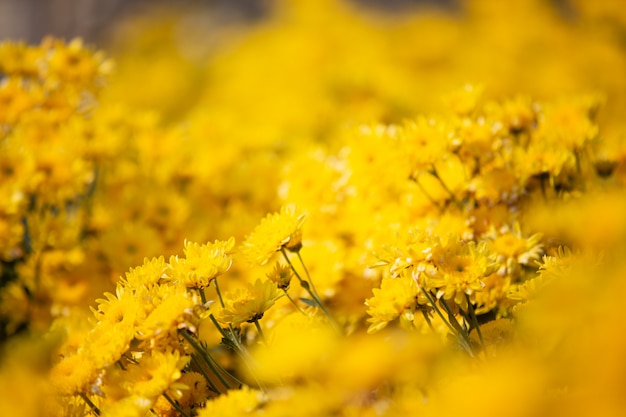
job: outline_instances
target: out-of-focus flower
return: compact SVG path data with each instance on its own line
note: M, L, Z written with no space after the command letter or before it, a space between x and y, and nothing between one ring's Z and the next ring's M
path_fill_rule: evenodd
M237 287L234 291L224 294L224 307L216 311L216 318L221 322L237 326L245 322L252 322L261 319L266 311L273 306L276 300L285 294L277 288L275 283L269 280L265 280L257 279L254 284L248 284L244 287Z
M306 218L305 214L299 212L295 206L291 205L286 205L281 208L280 212L273 213L266 216L250 235L247 236L241 247L242 254L252 263L263 265L267 263L274 254L283 248L290 251L298 251L302 244L302 226Z
M189 288L201 289L207 287L211 281L228 271L232 264L232 258L231 254L235 243L234 237L226 241L216 241L212 243L201 244L185 241L184 248L184 259L177 256L170 257L168 275L170 279L184 283Z

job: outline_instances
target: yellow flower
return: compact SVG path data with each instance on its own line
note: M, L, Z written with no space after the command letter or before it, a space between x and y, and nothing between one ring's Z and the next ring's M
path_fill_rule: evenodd
M165 291L162 298L156 307L137 328L137 338L144 340L150 340L153 342L167 337L169 333L185 326L188 322L193 312L193 307L195 303L193 299L182 285L173 285L164 287Z
M478 101L483 93L484 87L480 85L465 84L463 87L447 94L443 99L448 108L458 115L463 116L471 114L476 107Z
M232 237L226 241L216 241L213 243L201 244L185 241L184 246L185 259L177 256L171 256L169 264L170 264L169 273L171 279L177 281L184 283L188 288L200 289L208 286L212 280L229 270L232 264L232 259L231 252L236 241Z
M135 326L130 325L131 323L120 322L115 324L105 322L101 322L92 329L87 335L82 348L89 359L94 366L99 369L112 364L119 360L128 349L135 335Z
M78 39L74 39L67 44L54 39L49 38L42 41L42 46L49 50L49 55L46 76L52 78L82 86L86 86L93 87L99 77L108 73L111 68L111 63L104 59L103 53L95 53L84 47L82 40Z
M204 404L206 400L210 397L211 393L207 382L201 374L193 371L190 371L183 374L182 377L178 380L177 384L186 388L181 390L181 397L177 399L181 407L187 411L191 415L191 411L200 404Z
M388 323L402 316L412 323L415 310L418 306L418 289L415 281L410 274L402 274L396 278L387 278L382 281L380 288L373 289L374 296L364 302L368 306L367 313L370 317L368 321L370 325L367 331L369 333L374 333L381 330L386 327Z
M301 229L306 216L298 211L294 205L286 205L281 208L280 212L268 214L255 229L250 235L248 235L242 245L242 252L249 262L264 265L268 262L274 253L284 248L291 251L298 251L301 247Z
M161 394L179 379L182 375L181 371L188 362L189 357L181 357L179 351L165 352L152 351L149 355L144 355L139 361L138 365L130 364L124 383L129 393L149 398L154 398Z
M446 155L450 144L449 132L445 123L441 121L420 116L414 120L408 121L401 128L398 135L406 151L406 157L411 161L413 172L409 173L414 177L421 171L430 169L432 166Z
M163 256L151 259L145 258L144 259L143 265L130 269L130 270L121 281L126 288L137 289L144 287L150 287L156 285L164 276L167 266Z
M224 295L224 307L217 311L215 315L219 321L237 326L245 322L252 322L260 319L267 310L274 305L275 301L283 295L283 294L272 281L257 279L254 284L248 284L245 288L239 287Z
M119 283L116 289L116 294L104 293L105 299L97 299L98 309L91 308L98 323L105 322L110 324L114 324L122 322L127 322L133 325L139 313L139 309L140 305L134 296L131 291L126 291Z
M79 353L65 357L52 368L50 375L51 381L54 381L54 386L57 393L61 395L70 395L87 390L89 385L97 378L99 371L97 367L88 355L79 352Z
M543 246L540 242L542 235L538 233L526 238L522 234L520 226L517 221L512 227L504 226L497 231L493 227L486 236L494 240L490 244L490 248L494 251L497 256L497 260L501 265L498 271L501 275L511 274L518 269L518 265L528 265L533 261L538 261L543 250Z
M590 263L586 256L581 255L577 258L571 251L559 248L557 252L557 256L550 256L544 255L536 276L518 284L511 286L507 295L508 299L519 301L526 301L534 298L541 290L554 281L562 278L571 276L574 271L586 264Z
M13 75L31 77L37 76L39 70L38 65L43 56L44 51L40 48L20 43L15 43L7 42L0 44L0 72L9 75Z
M276 284L279 289L286 290L289 288L290 283L293 276L293 270L287 265L283 265L277 262L274 267L272 271L267 274L267 278L271 281Z
M428 290L435 290L438 299L442 297L446 300L453 299L455 303L465 309L467 308L467 301L465 296L483 290L485 286L483 278L492 273L495 265L491 255L488 251L485 243L476 244L473 240L467 243L451 236L434 249L432 261L436 269L426 270L425 285Z
M107 405L101 408L101 417L129 417L133 416L146 415L151 408L153 401L150 399L137 395L129 395L131 396L124 397L111 404L105 404Z
M215 416L232 417L241 416L252 412L262 405L264 399L262 393L257 390L251 389L244 385L240 390L231 390L226 394L220 396L213 400L207 402L204 408L200 409L198 413L198 417L211 417Z

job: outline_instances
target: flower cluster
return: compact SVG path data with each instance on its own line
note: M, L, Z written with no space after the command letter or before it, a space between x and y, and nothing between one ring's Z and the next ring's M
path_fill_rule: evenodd
M419 12L383 18L335 0L278 1L275 14L243 30L223 26L214 30L228 35L206 54L199 50L197 17L153 24L146 18L120 29L124 41L113 61L79 41L45 40L39 45L0 43L0 338L0 408L5 415L132 416L368 416L480 414L486 416L615 415L626 408L623 391L626 338L621 334L626 244L626 146L624 140L624 9L609 2L570 1L573 14L537 0L501 4L486 0L461 2L456 14Z

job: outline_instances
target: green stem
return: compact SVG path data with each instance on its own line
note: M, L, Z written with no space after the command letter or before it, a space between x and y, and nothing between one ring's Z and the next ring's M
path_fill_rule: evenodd
M195 355L191 355L191 359L195 364L198 369L199 372L204 376L212 391L218 394L221 394L221 390L215 385L198 360Z
M448 315L449 320L451 324L455 329L457 331L462 334L466 334L463 328L456 318L451 308L447 302L442 296L439 301Z
M329 320L331 324L340 334L343 333L341 327L338 323L326 308L321 300L311 288L311 286L308 281L304 280L300 275L290 260L284 248L281 247L281 252L286 261L293 271L295 275L299 281L302 287L306 290L313 300L322 311L326 315Z
M435 177L444 189L450 196L451 200L458 206L456 207L463 208L462 202L457 199L456 195L452 192L441 178L437 172L436 168L433 165L430 170L428 172Z
M459 342L461 346L469 355L473 357L473 353L470 346L466 341L464 337L462 337L463 333L462 329L458 330L454 327L448 319L446 319L429 292L430 291L423 291L423 293L429 302L433 307L435 311L443 321L452 333L452 334L456 335ZM457 322L455 321L456 325L459 326ZM444 307L448 307L446 303ZM453 314L451 317L454 318Z
M416 183L420 190L433 205L438 208L440 212L444 212L444 207L439 204L426 190L417 177L411 176L410 179L411 180Z
M225 369L211 356L213 362L217 369L230 378L240 387L244 385L244 383Z
M466 299L468 304L468 308L472 322L472 324L476 330L477 333L481 344L484 350L486 348L485 344L475 312L474 308L470 300L469 295L466 294Z
M224 330L220 325L212 313L208 315L214 325L220 333L221 334L223 338L228 339L230 340L231 338Z
M95 415L99 416L101 415L101 411L99 409L87 396L87 395L81 392L79 395L82 399L91 409Z
M429 317L427 312L423 309L420 309L424 317L424 318L428 325L431 331L435 332L435 330Z
M226 338L231 340L239 349L240 345L238 341L233 327L232 324L228 324L229 332L230 330L231 337L226 337ZM224 303L221 291L219 287L218 281L216 278L214 281L217 295L221 306L223 308L225 307L225 303ZM222 334L224 334L223 331Z
M263 343L267 346L267 341L261 327L259 322L258 319L256 319L253 321L261 339Z
M177 402L172 399L164 392L163 395L170 404L184 417L190 417L180 406Z
M435 311L446 325L453 334L457 333L456 332L456 331L444 316L443 314L436 304L436 303L428 291L423 291L424 294L427 299Z
M311 287L317 298L321 300L321 299L313 281L311 278L307 268L302 258L299 249L296 253L299 260L305 272L308 281L311 285Z
M180 332L183 336L192 346L196 351L202 358L203 360L220 381L227 389L231 389L232 385L225 379L215 365L216 363L209 353L201 346L194 339L187 331L181 330ZM227 373L230 376L234 379L231 375Z
M451 324L456 328L459 335L463 337L468 346L472 346L471 345L468 332L465 330L457 320L452 310L445 299L441 297L441 303L444 308L448 314L450 319Z
M288 293L286 289L285 288L284 292L287 297L290 301L295 307L298 311L304 315L306 315L306 313L302 310Z
M298 272L295 268L288 256L284 248L280 247L282 248L280 250L284 258L290 267L301 284L304 281Z
M204 289L205 288L197 288L197 290L200 296L203 306L207 303L206 295Z
M223 309L225 306L220 289L218 283L217 279L214 280L217 295L221 306Z

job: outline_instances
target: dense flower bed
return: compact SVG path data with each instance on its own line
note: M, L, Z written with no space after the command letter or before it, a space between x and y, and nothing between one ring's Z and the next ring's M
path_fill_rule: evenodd
M626 408L622 388L626 382L626 337L622 336L621 300L626 284L626 126L622 114L626 100L625 13L617 2L573 2L567 11L539 1L464 3L463 15L428 12L385 18L333 1L284 2L268 20L230 35L207 56L181 56L199 39L175 39L177 20L137 23L114 60L76 40L45 39L38 46L8 41L0 45L0 225L2 357L0 364L0 409L3 415L202 416L226 415L301 416L481 415L485 416L618 415Z

